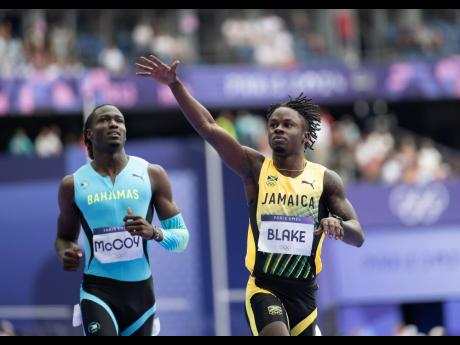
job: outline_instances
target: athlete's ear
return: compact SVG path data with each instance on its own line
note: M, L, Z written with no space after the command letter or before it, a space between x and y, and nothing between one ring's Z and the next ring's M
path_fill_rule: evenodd
M85 142L88 141L90 141L93 135L93 133L91 129L86 129L84 134L84 138Z
M310 136L310 132L306 131L304 131L303 135L303 139L302 141L306 150L307 147L307 143L309 142Z

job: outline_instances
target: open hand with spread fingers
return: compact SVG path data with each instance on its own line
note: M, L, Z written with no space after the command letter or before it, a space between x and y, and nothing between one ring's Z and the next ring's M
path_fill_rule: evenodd
M169 66L164 63L158 58L154 55L149 55L149 57L147 58L143 56L139 57L139 62L136 63L136 66L141 69L141 71L137 71L136 75L145 77L149 77L157 81L162 84L166 85L170 85L178 81L178 78L176 72L177 67L180 63L179 59L175 61Z

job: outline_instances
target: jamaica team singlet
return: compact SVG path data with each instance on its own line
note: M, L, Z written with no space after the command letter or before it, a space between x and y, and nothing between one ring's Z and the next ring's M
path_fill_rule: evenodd
M314 237L314 232L319 225L320 220L326 216L320 214L320 201L323 191L323 184L326 168L318 164L307 162L304 171L296 178L286 177L279 172L274 165L273 160L266 158L262 166L259 179L259 191L257 200L250 205L250 221L247 242L246 267L254 277L268 277L283 280L289 280L300 281L313 279L322 270L321 252L324 235Z

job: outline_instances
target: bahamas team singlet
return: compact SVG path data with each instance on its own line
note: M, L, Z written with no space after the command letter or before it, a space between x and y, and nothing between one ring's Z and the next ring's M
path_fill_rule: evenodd
M272 159L266 158L260 171L258 199L250 205L250 220L247 243L246 266L254 277L270 277L275 279L301 281L313 279L322 270L321 252L324 235L315 237L313 233L318 226L325 213L320 206L320 201L323 191L323 181L326 168L320 165L308 161L302 174L295 178L287 177L281 174L275 167Z
M81 221L84 232L85 254L85 263L84 274L108 278L123 281L139 281L147 279L152 275L149 264L149 246L151 241L147 241L138 236L133 236L125 229L123 219L127 214L129 206L134 215L142 216L150 223L153 217L152 188L148 172L148 162L138 157L129 156L128 164L116 177L114 184L109 177L104 177L97 173L90 164L86 164L74 173L75 202L81 213Z

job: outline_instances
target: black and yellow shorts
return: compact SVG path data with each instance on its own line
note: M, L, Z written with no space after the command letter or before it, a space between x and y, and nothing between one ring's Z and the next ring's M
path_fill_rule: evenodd
M246 290L246 300L245 302L247 319L253 335L258 336L264 327L273 322L278 321L285 323L292 336L314 336L317 318L317 313L316 294L318 287L315 281L309 282L283 281L267 278L256 278L252 276L249 279Z

